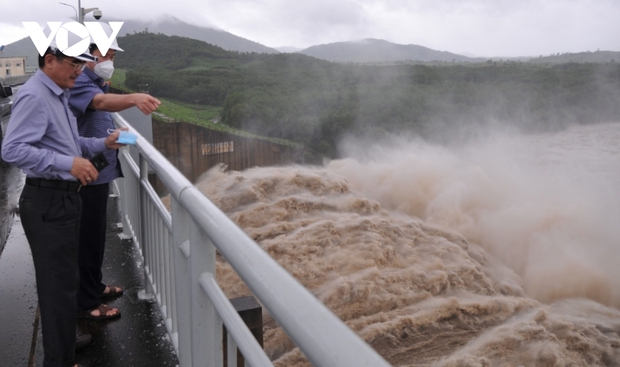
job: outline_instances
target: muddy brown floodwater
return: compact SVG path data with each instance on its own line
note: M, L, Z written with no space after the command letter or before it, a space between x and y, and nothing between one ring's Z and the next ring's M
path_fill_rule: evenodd
M620 199L617 190L620 180L620 123L574 127L560 133L532 136L496 135L451 149L414 141L396 141L388 147L343 148L349 158L331 162L322 167L300 166L257 168L235 173L218 166L204 174L196 185L254 240L394 366L620 366ZM311 366L300 351L296 348L265 310L264 347L277 366ZM218 262L218 282L230 298L251 294L232 269L221 257Z

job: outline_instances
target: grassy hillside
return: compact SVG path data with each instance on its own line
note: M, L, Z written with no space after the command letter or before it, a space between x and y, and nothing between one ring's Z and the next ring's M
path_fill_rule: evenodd
M220 123L220 118L223 107L187 103L173 99L163 98L159 97L162 103L154 114L154 118L164 122L175 122L180 121L194 124L206 127L210 129L229 133L235 135L270 141L283 145L298 148L304 147L303 145L289 140L271 137L253 133L234 128ZM126 86L125 81L127 70L123 69L115 69L111 82L113 87L122 91L129 93L136 92Z

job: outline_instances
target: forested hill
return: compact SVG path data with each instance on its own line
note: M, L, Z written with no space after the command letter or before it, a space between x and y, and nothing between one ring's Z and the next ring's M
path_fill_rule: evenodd
M533 58L528 62L537 63L557 64L564 63L586 63L590 62L597 63L612 63L616 62L620 63L620 52L608 51L597 51L593 52L567 53L545 56L541 56L537 58Z
M126 52L118 52L115 61L117 67L125 69L162 69L168 71L172 71L195 68L200 69L220 66L235 67L242 63L261 58L268 58L267 54L227 51L220 47L190 38L145 32L140 32L117 38L118 42Z
M126 50L117 57L117 67L130 69L125 80L128 86L136 89L141 84L148 84L152 95L221 108L221 123L268 136L287 139L302 143L319 154L336 158L339 139L350 134L379 138L388 134L404 134L408 132L437 140L446 133L459 136L469 131L472 126L506 125L527 131L547 130L573 123L589 123L601 121L620 121L620 63L563 64L554 66L512 62L429 65L375 65L334 63L299 54L278 54L274 55L230 52L194 40L142 33L127 36L119 41Z
M350 42L340 42L313 46L298 52L300 53L318 58L338 62L350 62L373 63L387 62L408 61L429 62L433 61L446 62L481 62L486 60L478 59L443 51L439 51L417 45L407 45L397 44L382 40L374 39L365 39L360 41Z
M121 36L147 30L152 33L160 33L172 36L186 37L206 42L220 47L226 50L244 52L271 53L280 53L275 49L271 48L250 40L237 36L228 32L207 27L194 26L186 23L170 15L166 15L157 19L149 21L129 20L125 21L121 30Z

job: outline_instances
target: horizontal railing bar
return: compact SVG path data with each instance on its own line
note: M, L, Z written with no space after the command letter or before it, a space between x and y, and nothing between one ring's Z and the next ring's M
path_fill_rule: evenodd
M209 298L218 312L227 330L234 338L245 359L249 361L252 366L257 367L265 366L266 367L273 367L273 363L269 359L256 339L247 327L244 322L217 283L211 273L205 273L200 276L199 281L202 288L207 294Z

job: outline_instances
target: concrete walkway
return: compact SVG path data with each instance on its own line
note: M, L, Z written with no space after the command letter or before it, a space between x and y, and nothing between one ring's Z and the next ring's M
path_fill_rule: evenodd
M121 297L106 302L111 305L120 309L122 313L121 319L109 321L78 320L78 333L90 333L93 338L92 344L77 353L78 363L93 367L147 366L152 367L177 366L178 362L156 304L144 298L144 282L141 258L131 240L123 238L118 211L117 198L110 196L108 211L109 215L106 253L103 272L105 284L124 286L125 294ZM9 367L32 366L42 366L43 355L41 334L37 317L37 304L34 273L29 247L24 235L19 217L16 215L5 249L0 255L0 365Z

